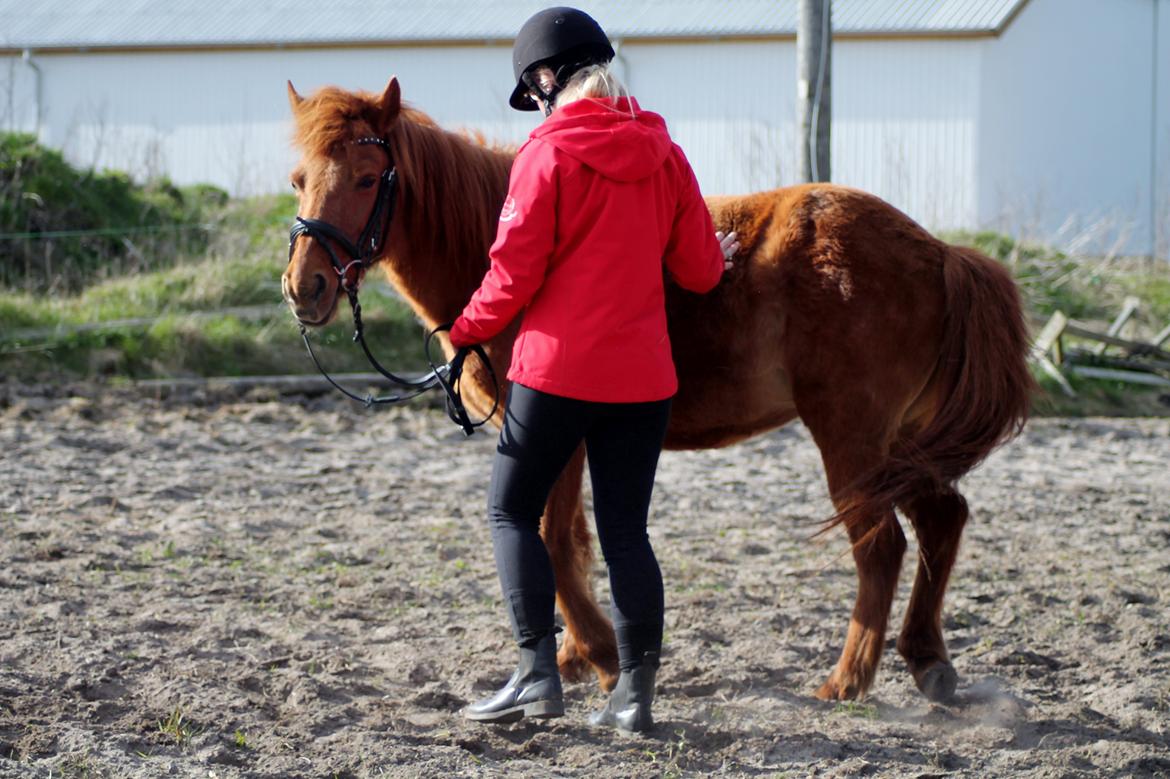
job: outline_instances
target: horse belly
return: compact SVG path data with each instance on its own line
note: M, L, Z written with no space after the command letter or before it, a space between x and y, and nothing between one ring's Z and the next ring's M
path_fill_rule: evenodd
M776 363L763 370L751 372L745 370L723 371L713 370L706 374L680 375L680 389L674 400L665 445L669 449L717 448L727 446L788 423L797 417L791 382L786 372Z
M713 448L726 446L788 423L797 416L783 347L786 324L783 299L774 282L775 266L736 273L706 295L692 295L668 284L666 291L668 325L679 385L664 446L673 449Z

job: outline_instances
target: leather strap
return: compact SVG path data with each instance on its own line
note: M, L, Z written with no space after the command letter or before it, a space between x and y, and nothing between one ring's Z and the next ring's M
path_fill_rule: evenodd
M352 142L359 145L379 144L391 158L391 163L382 173L373 209L356 244L351 242L341 230L329 222L297 216L289 234L289 263L292 258L296 242L302 236L309 236L324 247L350 303L354 325L353 340L359 344L372 367L392 384L408 391L403 393L376 396L369 394L363 397L344 387L328 374L314 351L305 325L300 328L303 341L316 367L331 385L348 397L367 406L402 403L438 386L444 390L446 414L469 436L492 417L499 406L499 382L482 345L460 348L450 363L437 365L431 356L431 341L437 333L450 330L451 323L442 325L427 333L424 340L424 351L431 371L416 379L404 378L387 369L377 360L365 339L358 289L365 272L380 254L386 232L393 219L397 192L397 174L387 142L383 138L365 137ZM492 409L484 419L472 422L463 403L461 377L468 355L474 355L482 362L493 384L494 398ZM343 264L334 247L339 245L351 261ZM356 267L357 275L352 286L348 281L349 270Z

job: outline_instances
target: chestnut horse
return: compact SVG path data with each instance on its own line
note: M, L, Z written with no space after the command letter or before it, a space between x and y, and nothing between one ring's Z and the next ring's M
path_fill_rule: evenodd
M696 295L667 284L668 321L679 383L665 446L674 449L723 447L801 418L820 450L838 523L850 536L858 580L856 600L840 659L816 694L821 699L858 699L870 688L882 654L887 623L907 543L894 508L909 521L919 541L917 574L897 645L919 689L930 699L947 700L958 684L941 631L940 610L969 509L955 482L1023 426L1032 382L1026 363L1028 340L1016 287L1007 271L976 251L943 244L894 207L862 191L816 183L737 197L707 199L717 229L738 232L742 248L734 266L710 294ZM401 102L399 84L393 77L381 95L327 87L304 99L288 84L301 160L291 176L302 217L327 221L356 241L374 207L376 183L390 164L397 166L398 205L378 257L390 280L428 328L455 319L485 275L514 151L486 146L480 140L443 130L428 117ZM592 555L582 498L583 449L576 453L550 494L541 528L555 570L557 601L568 631L557 659L566 678L580 679L592 666L606 690L616 681L617 657L613 628L596 603L590 579ZM340 279L319 239L297 241L282 281L285 296L299 321L316 326L336 315ZM464 377L467 406L484 414L490 408L489 383L483 370ZM518 322L484 346L498 375L505 375Z

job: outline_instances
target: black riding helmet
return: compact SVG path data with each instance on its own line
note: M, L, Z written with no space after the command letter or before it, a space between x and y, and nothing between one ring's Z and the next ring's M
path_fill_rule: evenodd
M540 87L525 77L537 66L546 65L554 71L558 83L563 85L572 74L583 67L610 62L615 54L606 34L595 20L583 11L567 7L552 7L539 12L533 16L522 26L515 40L512 59L516 86L509 100L511 107L524 111L537 110L538 106L529 93L534 89L544 94ZM560 88L556 88L545 97L550 103Z

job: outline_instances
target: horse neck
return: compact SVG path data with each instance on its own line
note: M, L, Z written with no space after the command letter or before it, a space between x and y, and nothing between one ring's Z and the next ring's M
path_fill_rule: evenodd
M500 209L507 192L508 177L514 153L489 148L426 122L417 122L403 116L390 136L400 180L396 236L384 258L390 278L421 318L432 325L455 319L480 283L489 266L488 251L495 236Z

